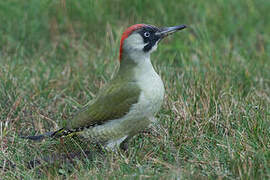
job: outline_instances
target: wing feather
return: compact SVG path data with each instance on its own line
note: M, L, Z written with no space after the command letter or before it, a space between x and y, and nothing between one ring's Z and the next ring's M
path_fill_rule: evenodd
M95 100L85 108L74 116L71 121L67 123L67 129L73 129L87 127L91 126L100 125L110 120L118 119L128 113L132 105L138 102L139 97L141 90L135 82L121 83L117 83L113 82L102 90Z

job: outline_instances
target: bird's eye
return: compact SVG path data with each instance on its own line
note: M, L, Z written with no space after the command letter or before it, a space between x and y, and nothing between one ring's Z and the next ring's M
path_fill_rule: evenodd
M144 37L149 37L150 35L150 33L149 32L145 32L144 35Z

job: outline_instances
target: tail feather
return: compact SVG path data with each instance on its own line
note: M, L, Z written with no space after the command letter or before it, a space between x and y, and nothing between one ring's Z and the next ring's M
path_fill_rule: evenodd
M71 130L67 130L63 128L62 128L58 130L53 132L48 132L40 135L32 136L21 136L21 138L28 139L35 141L40 141L46 138L58 138L60 137L73 135L73 134L77 132Z
M55 132L47 132L47 133L39 135L33 136L21 136L21 138L28 139L35 141L40 141L44 139L45 138L52 137L52 134Z
M77 132L72 130L61 128L63 129L60 129L54 132L53 133L51 136L51 137L55 138L67 136L72 135L74 133L75 133Z

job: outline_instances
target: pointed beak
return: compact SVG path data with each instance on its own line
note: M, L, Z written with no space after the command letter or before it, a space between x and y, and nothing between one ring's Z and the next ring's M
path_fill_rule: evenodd
M166 27L160 28L160 31L156 32L155 35L157 35L161 37L161 39L175 32L186 28L188 26L184 25L178 25L180 26Z

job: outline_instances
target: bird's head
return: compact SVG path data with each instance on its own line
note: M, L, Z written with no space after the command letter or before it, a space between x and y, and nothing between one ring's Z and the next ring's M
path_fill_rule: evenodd
M132 60L136 62L136 61L140 61L140 59L151 56L150 55L150 53L157 49L157 45L160 40L169 35L179 30L186 28L186 25L182 25L171 27L167 27L159 28L151 25L141 24L136 24L127 28L123 33L120 43L120 50L119 59L120 61L125 58L131 59Z

